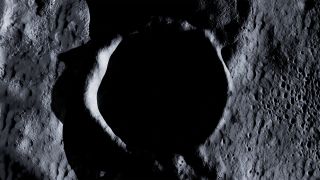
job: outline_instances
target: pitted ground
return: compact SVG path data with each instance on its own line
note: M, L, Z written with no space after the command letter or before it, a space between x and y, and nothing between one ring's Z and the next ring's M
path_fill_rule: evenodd
M318 48L319 40L319 26L316 14L319 14L319 3L311 1L279 2L268 2L258 1L252 5L253 10L249 18L248 23L241 36L244 46L232 57L229 66L234 81L235 91L229 106L229 115L226 125L214 135L207 145L207 154L214 149L221 152L215 157L224 163L224 172L222 176L227 177L238 177L246 179L311 179L320 177L319 164L319 123L318 119L319 115L319 52Z

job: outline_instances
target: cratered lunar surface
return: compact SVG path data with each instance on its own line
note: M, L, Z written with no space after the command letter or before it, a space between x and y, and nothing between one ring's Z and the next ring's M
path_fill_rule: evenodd
M315 0L195 0L187 4L180 0L170 6L153 3L145 4L141 1L140 5L113 1L101 5L93 0L72 0L68 1L56 0L0 0L0 180L53 179L128 179L132 176L139 176L160 177L162 172L179 179L213 178L212 171L221 179L320 179L320 149L319 144L320 134L319 111L320 65L319 61L320 25L319 21L320 3ZM182 125L167 130L162 127L151 132L135 133L134 129L143 130L142 126L129 122L128 131L114 127L118 121L107 123L107 111L101 107L118 106L113 104L103 104L101 91L95 82L105 83L104 78L111 77L99 70L105 66L103 59L109 59L111 63L118 52L119 59L125 61L121 56L140 46L127 46L128 50L122 52L121 48L128 38L137 36L148 27L160 28L151 23L150 15L154 18L160 18L161 24L180 24L173 29L193 29L204 33L189 41L190 36L182 36L180 31L175 37L166 36L157 41L151 38L146 38L156 45L162 44L173 49L179 46L171 58L166 48L156 48L150 59L180 59L175 57L199 62L202 58L193 58L203 55L210 58L209 50L216 54L213 58L224 64L219 70L223 70L228 81L227 101L222 116L214 126L207 122L189 120L187 124L177 121ZM153 120L157 118L165 118L166 114L157 111L173 112L174 106L178 104L188 110L186 114L182 113L185 119L196 117L196 111L204 111L203 106L180 104L183 94L170 91L162 86L163 90L155 91L159 96L163 92L168 92L164 98L160 97L155 102L179 99L165 107L142 107L151 109ZM190 140L193 144L197 144L195 153L190 155L192 161L181 151L189 151L188 143L173 139L159 136L157 143L150 147L153 133L171 134L170 138L178 131L185 135L183 141ZM188 79L196 78L192 83L198 83L197 79L210 78L210 62L202 72L197 64L193 66L199 73L195 76L188 75ZM187 133L183 127L191 127L193 122L195 129L204 127L202 142L192 142L198 136ZM184 80L176 83L168 77L163 83L170 82L175 89L187 89L188 83ZM138 66L138 61L130 69L128 63L122 71L129 72L142 68L140 72L152 71ZM156 76L161 69L155 68L151 76L141 76L140 83ZM160 146L167 151L174 151L170 157L157 157L161 150ZM213 46L196 46L203 36ZM145 44L142 48L153 49L138 38L137 43ZM170 74L176 78L174 67L178 67L178 63L173 65ZM159 121L147 121L152 126L157 126ZM141 137L140 145L136 145L135 136ZM132 82L136 74L123 81ZM136 101L129 96L122 101ZM169 56L153 54L162 51ZM139 57L147 59L141 50ZM206 99L206 92L198 95ZM127 114L118 113L122 116L135 117ZM141 113L144 119L150 115ZM168 139L168 144L159 141ZM193 64L187 64L188 70ZM178 51L185 48L185 53ZM218 88L222 87L212 82ZM130 113L130 107L125 110ZM161 42L168 40L168 44ZM161 116L155 116L159 112ZM205 117L202 113L199 117Z

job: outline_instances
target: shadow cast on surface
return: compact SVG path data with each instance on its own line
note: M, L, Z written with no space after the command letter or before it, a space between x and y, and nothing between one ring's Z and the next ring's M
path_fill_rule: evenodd
M91 116L85 106L84 99L85 88L87 77L94 66L98 52L105 44L109 44L117 32L124 34L132 28L139 28L140 20L147 19L151 16L135 17L138 21L132 21L132 27L120 24L121 19L116 18L100 25L95 19L90 27L91 41L85 45L59 55L59 60L65 63L66 69L55 84L52 94L52 108L56 115L64 123L63 132L64 145L69 163L75 171L79 179L128 179L135 177L150 179L176 179L174 163L172 159L175 154L181 154L197 173L207 176L214 174L205 168L196 153L196 148L208 138L218 124L227 100L227 79L221 63L213 47L202 31L181 31L174 27L158 24L154 24L136 34L124 35L123 40L110 58L108 68L98 92L98 98L99 108L104 118L113 130L128 146L134 153L128 154L119 149L107 136ZM155 161L159 162L163 167L161 171L154 166ZM97 17L94 10L92 17ZM93 6L89 2L90 11Z

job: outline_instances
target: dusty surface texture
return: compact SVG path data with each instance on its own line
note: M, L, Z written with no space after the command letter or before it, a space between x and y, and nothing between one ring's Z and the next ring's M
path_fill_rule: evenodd
M195 26L208 29L216 36L218 47L222 47L221 54L230 72L233 83L233 91L228 101L223 119L225 123L209 137L206 143L199 148L206 163L216 167L221 179L320 179L320 149L318 141L320 137L319 114L320 106L319 102L320 74L319 51L320 36L319 27L320 2L313 0L262 0L252 1L230 0L204 0L198 2L198 16L189 22ZM57 54L85 44L89 39L89 14L85 1L39 0L20 1L16 0L0 0L0 180L33 179L78 179L66 158L62 134L63 124L51 110L51 95L53 86L63 71L65 65L57 60Z
M67 162L65 156L63 149L62 132L62 125L52 112L50 107L52 87L59 74L59 68L63 67L57 63L56 54L82 44L88 36L87 27L87 11L82 1L27 1L5 0L0 3L1 7L0 54L1 89L0 94L1 99L0 142L0 179L6 180L13 179L24 179L27 177L34 180L34 176L40 179L70 179L75 178L74 174Z

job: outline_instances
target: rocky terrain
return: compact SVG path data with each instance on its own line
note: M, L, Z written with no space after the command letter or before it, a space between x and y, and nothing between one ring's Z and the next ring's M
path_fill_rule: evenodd
M320 3L315 0L256 0L199 0L192 7L193 17L183 14L174 18L188 21L194 27L205 30L228 70L230 77L230 92L223 116L218 127L199 149L206 166L216 169L220 179L320 179L320 149L319 144L320 134L319 117L320 103L319 99L320 77L319 47L320 36L319 25ZM90 42L89 29L90 16L87 4L84 0L30 0L26 1L10 0L0 0L0 149L0 180L46 179L77 179L75 168L68 163L63 136L63 121L64 107L62 103L59 113L54 112L52 105L53 90L59 78L68 68L68 63L60 60L58 55L83 47ZM178 155L176 159L177 164L181 163L184 169L182 172L188 174L188 167ZM81 68L75 67L74 72L87 77L86 71L78 72ZM106 10L105 20L112 20L114 16ZM106 32L106 38L111 32L107 28L97 34ZM182 11L178 4L172 11L177 12ZM103 21L103 15L102 19L91 19L91 22ZM107 172L103 171L99 173L102 178ZM180 175L182 180L189 177Z

